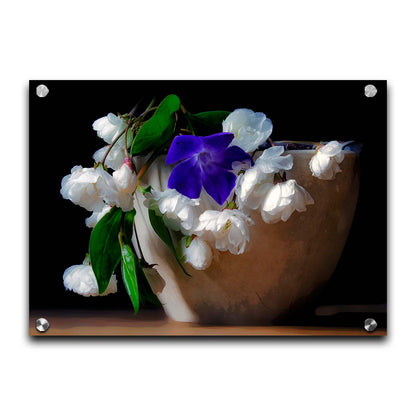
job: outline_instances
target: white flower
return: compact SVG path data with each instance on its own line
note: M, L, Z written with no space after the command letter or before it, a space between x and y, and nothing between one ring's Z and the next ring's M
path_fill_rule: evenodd
M209 244L205 241L197 237L193 238L188 248L186 245L187 237L183 237L180 242L180 248L184 263L189 263L194 269L199 270L203 270L207 269L211 265L213 256L212 250Z
M133 171L132 164L131 160L126 159L119 169L113 172L113 177L117 187L120 191L128 193L132 193L136 190L138 183L138 179L137 174Z
M168 189L164 191L158 191L154 190L144 196L148 199L144 203L146 207L155 211L157 215L162 216L165 224L169 228L175 231L181 231L184 235L189 235L193 234L194 229L197 224L200 212L198 208L199 204L199 199L191 199L181 194L173 189Z
M97 119L92 126L95 131L97 131L97 135L110 145L122 131L126 129L127 123L121 118L110 112L107 116ZM122 142L122 139L118 140Z
M111 206L107 205L103 205L105 206L99 211L94 211L91 216L85 219L85 223L87 227L92 228L94 228L103 216L111 210Z
M199 218L199 223L194 232L196 235L200 236L205 240L210 241L219 251L229 251L233 254L242 254L245 250L250 240L249 230L248 226L255 223L241 211L234 209L226 209L222 211L208 210L202 213Z
M71 200L74 203L90 211L100 211L104 208L106 204L111 205L115 205L119 207L124 211L130 211L133 207L133 196L125 192L119 190L112 176L100 166L93 168L83 168L80 166L76 166L71 170L71 174L66 176L62 179L61 192L63 198Z
M306 211L306 205L314 204L314 201L307 191L301 186L297 184L295 180L292 179L285 182L279 183L273 186L269 191L265 199L261 208L261 213L263 220L267 223L272 224L281 220L286 221L295 210L301 212Z
M74 203L90 211L100 211L105 205L104 200L106 199L110 203L109 199L114 199L115 185L112 176L109 174L100 166L96 168L82 168L82 166L76 166L71 170L71 174L66 176L62 179L60 191L64 199L69 199Z
M125 158L124 145L124 136L122 136L113 146L106 157L104 164L108 167L114 170L119 169L123 163ZM101 148L96 151L93 156L94 161L97 163L101 162L103 159L110 146L109 145ZM127 138L127 149L131 146L133 140L133 136L130 129Z
M263 151L262 155L257 159L255 163L255 167L261 171L266 174L279 172L281 170L288 170L292 169L293 165L293 157L291 154L283 156L281 155L285 150L283 146L273 146Z
M317 150L317 151L310 161L309 165L312 175L320 179L327 180L331 180L335 178L336 173L341 172L341 170L338 164L342 162L344 158L344 155L342 149L342 145L336 141L332 141Z
M273 173L266 174L255 166L244 173L238 176L235 189L237 207L243 211L247 208L255 210L260 207L269 190L273 187Z
M90 296L103 296L117 292L117 282L115 274L111 278L109 284L105 292L100 295L99 293L97 281L92 268L87 261L84 260L84 264L80 265L74 265L66 269L63 276L63 281L65 288L83 296L89 297Z
M254 166L238 177L235 189L237 205L239 209L245 210L247 208L255 210L259 208L263 202L267 194L273 186L274 174L282 170L290 170L293 166L293 155L281 156L284 151L284 146L275 146L266 149L260 157L256 161Z
M247 152L251 152L255 150L269 138L273 128L272 122L267 118L265 114L260 112L256 113L254 111L247 109L237 109L228 116L223 122L223 132L230 132L234 134L234 138L230 145L237 145Z

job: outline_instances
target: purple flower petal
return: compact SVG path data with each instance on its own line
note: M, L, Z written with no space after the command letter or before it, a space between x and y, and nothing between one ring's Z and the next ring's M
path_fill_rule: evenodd
M215 165L210 165L208 173L206 168L202 172L202 182L205 189L208 194L220 205L222 205L230 194L233 189L235 185L236 180L236 176L232 173Z
M220 133L205 137L189 136L179 136L175 137L167 155L166 165L183 161L174 167L169 178L168 187L176 190L182 194L190 198L198 198L203 185L207 192L218 204L222 205L228 197L235 186L236 180L236 176L231 172L232 168L233 162L248 162L253 164L252 158L240 148L236 146L228 147L235 136L231 133Z
M168 188L175 189L180 193L190 198L198 198L200 195L202 187L201 169L198 163L197 164L198 158L197 157L193 157L189 159L180 163L174 167L169 177L168 184Z
M168 152L166 159L166 164L170 164L178 162L184 159L189 158L202 150L202 138L200 137L189 135L184 135L180 136L176 136L173 141Z
M244 162L246 161L252 165L255 164L254 163L250 155L243 150L237 146L231 146L224 151L220 153L218 153L215 162L218 165L227 170L232 170L232 163L236 161Z
M235 136L231 133L218 133L209 136L203 137L203 145L207 150L217 152L227 148Z

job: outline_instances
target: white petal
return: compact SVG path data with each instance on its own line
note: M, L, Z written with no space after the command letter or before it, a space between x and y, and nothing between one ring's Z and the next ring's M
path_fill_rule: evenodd
M75 204L79 205L90 211L98 211L102 209L104 205L103 200L98 191L97 184L100 178L100 172L93 168L84 168L77 166L71 170L71 174L66 176L62 179L60 192L64 199L69 199Z
M98 223L103 216L111 210L111 206L107 205L106 205L99 211L94 211L91 216L85 219L85 223L87 227L92 228Z
M336 155L341 152L342 152L342 144L337 141L331 141L324 146L319 149L319 152L326 155L330 157L332 157Z
M174 189L168 189L163 192L154 190L152 192L145 195L146 199L144 203L148 208L154 210L158 216L162 216L166 226L175 231L181 231L184 235L189 235L193 234L194 229L197 225L200 212L198 199L191 199L182 195Z
M237 109L228 116L223 122L223 132L230 132L234 134L234 138L230 145L237 145L247 152L250 152L255 150L268 139L272 131L273 126L270 120L266 118L265 113L255 113L254 111L247 109Z
M105 160L105 165L109 168L116 170L120 168L124 161L125 156L124 151L124 146L122 142L118 141L113 147L110 151ZM110 146L105 146L95 152L93 156L95 163L102 162L102 161L109 147Z
M253 224L252 220L239 210L234 209L232 210L226 209L222 211L209 210L201 214L199 225L194 232L205 240L212 242L219 251L229 251L233 254L240 254L244 252L250 239L250 235L248 226Z
M335 178L336 173L341 172L341 170L338 164L342 162L344 158L344 154L342 150L342 145L336 141L332 141L324 146L318 149L316 153L312 158L309 164L312 175L320 179L327 180L331 180Z
M111 144L123 130L127 127L127 123L119 117L113 114L114 113L110 113L105 117L103 117L97 120L93 123L93 129L97 131L97 135L109 144Z
M263 151L265 152L256 160L255 166L259 169L265 173L276 173L282 170L288 170L292 169L293 165L293 156L289 154L290 155L280 156L284 151L284 146L273 146Z
M91 266L83 264L81 265L75 265L66 269L63 276L63 281L65 288L83 296L99 296L97 282ZM117 292L117 285L116 276L113 275L105 292L101 296Z
M131 167L127 163L123 163L121 167L115 171L112 175L117 186L120 191L129 193L133 193L137 189L138 179L136 173L132 171Z
M186 242L187 238L186 237L181 240L182 253L184 257L184 262L191 264L194 269L199 270L206 270L211 265L213 256L212 250L207 242L197 237L193 239L188 247L186 247Z
M302 212L306 210L306 205L313 204L314 202L312 198L304 188L297 184L294 179L288 181L276 184L269 192L266 197L262 206L261 213L263 220L267 223L272 224L281 220L286 222L295 210Z
M107 116L105 116L100 118L96 120L95 120L92 126L94 130L98 131L105 127L107 124L108 123Z

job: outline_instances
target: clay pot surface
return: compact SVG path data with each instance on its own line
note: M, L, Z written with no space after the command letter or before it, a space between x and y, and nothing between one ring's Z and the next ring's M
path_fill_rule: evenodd
M184 266L193 277L187 277L181 270L171 252L155 233L149 222L147 209L143 205L144 196L136 192L135 205L137 213L135 222L143 255L149 264L156 264L157 273L147 273L150 284L163 306L168 316L177 321L201 323L242 325L255 324L266 325L283 316L294 307L308 298L331 277L345 245L354 215L359 191L359 157L355 153L344 151L345 157L340 165L342 172L337 174L333 181L321 180L312 176L308 164L314 154L314 150L297 150L286 152L293 155L294 161L292 170L287 172L287 179L294 179L310 193L316 204L307 206L305 213L294 212L287 222L266 225L258 213L250 216L256 223L250 227L251 241L249 249L241 255L233 255L228 252L219 252L218 258L206 271L197 271L188 265ZM145 180L157 190L165 190L171 169L160 160L150 168Z

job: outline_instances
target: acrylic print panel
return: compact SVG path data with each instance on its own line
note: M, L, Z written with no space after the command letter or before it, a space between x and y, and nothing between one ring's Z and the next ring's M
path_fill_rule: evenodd
M386 257L386 115L387 90L386 81L39 81L29 83L30 121L30 208L30 334L39 336L112 335L180 336L335 335L386 335Z

